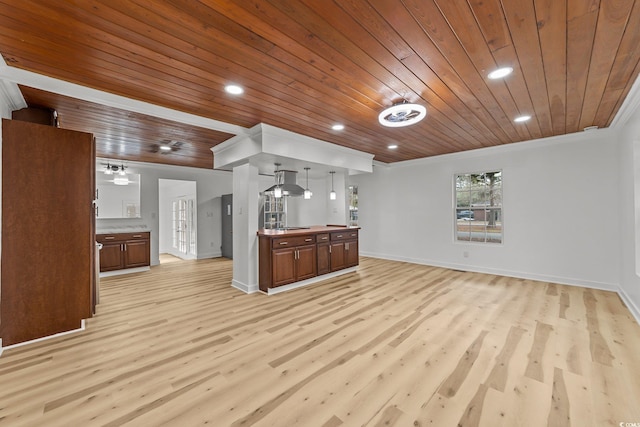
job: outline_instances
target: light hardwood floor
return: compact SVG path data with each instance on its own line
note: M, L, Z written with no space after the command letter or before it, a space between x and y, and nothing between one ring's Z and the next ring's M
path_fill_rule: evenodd
M357 272L304 288L269 297L261 294L246 295L230 287L232 261L220 259L174 263L153 267L150 272L101 279L101 300L96 317L87 322L87 331L5 351L0 360L0 426L254 426L527 426L618 426L622 423L640 423L640 328L615 293L524 280L363 258Z

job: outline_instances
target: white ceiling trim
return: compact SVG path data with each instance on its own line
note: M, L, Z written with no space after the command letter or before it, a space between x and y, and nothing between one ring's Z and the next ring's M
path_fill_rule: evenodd
M3 61L0 65L0 79L46 91L111 107L186 124L236 135L245 134L248 129L240 126L180 111L133 99L68 82L14 67L9 66Z
M640 76L638 76L635 81L609 127L614 128L625 126L633 118L635 114L640 112Z
M17 84L13 82L4 80L0 80L0 94L7 102L7 104L12 111L18 110L27 107L26 101L20 91ZM0 67L6 67L6 63L1 55L0 58Z

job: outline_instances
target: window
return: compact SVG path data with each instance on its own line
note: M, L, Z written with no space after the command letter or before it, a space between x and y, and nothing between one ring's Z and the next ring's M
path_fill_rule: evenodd
M358 226L358 186L348 186L349 212L349 226Z
M500 171L477 173L459 174L455 175L455 195L456 201L455 210L456 240L463 241L494 243L502 243L503 238L502 199L502 175Z

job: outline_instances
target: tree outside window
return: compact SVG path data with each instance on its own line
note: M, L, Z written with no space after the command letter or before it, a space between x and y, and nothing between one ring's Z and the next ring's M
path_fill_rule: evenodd
M500 170L491 172L456 174L455 179L455 190L456 204L455 208L456 240L489 243L502 243L503 239L502 196L502 174Z

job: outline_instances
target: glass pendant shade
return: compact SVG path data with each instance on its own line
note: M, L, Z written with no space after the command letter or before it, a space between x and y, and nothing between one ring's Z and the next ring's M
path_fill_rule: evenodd
M306 175L306 186L303 195L305 197L303 198L308 200L309 199L312 197L312 193L309 189L308 180L308 172L310 168L309 167L305 167Z
M282 196L282 189L280 187L276 187L274 190L274 197L277 198L281 198Z
M332 190L330 193L330 200L336 200L337 196L336 192Z

